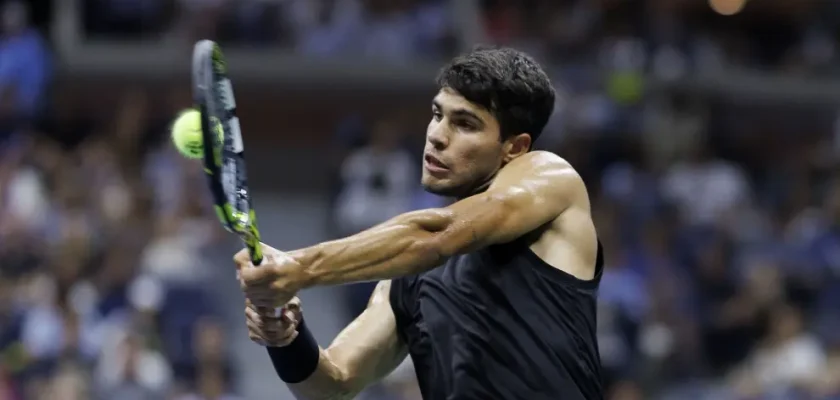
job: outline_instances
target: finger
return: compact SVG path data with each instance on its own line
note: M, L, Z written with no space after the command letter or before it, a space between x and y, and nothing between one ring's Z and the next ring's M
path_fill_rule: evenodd
M275 296L275 308L289 309L290 303L293 296L287 293L277 293Z
M281 320L280 315L273 309L268 308L259 306L252 303L249 299L246 303L246 315L250 317L257 317L254 319L260 319L268 321L277 321Z
M260 326L262 326L266 323L271 323L271 316L266 315L253 308L246 308L245 311L246 318L251 321Z
M291 335L290 328L294 329L294 325L282 322L280 319L267 318L259 315L251 310L246 310L246 323L250 331L258 333L261 338L268 340L281 340Z
M258 290L245 290L245 296L256 309L261 313L274 314L273 310L274 310L276 302L274 294Z
M294 327L290 326L285 331L279 332L274 332L272 331L266 332L266 341L272 346L276 347L280 347L285 346L291 343L297 337L298 333Z
M267 341L264 334L260 328L259 325L248 319L246 319L246 325L248 329L249 335L249 339L254 342L260 345L265 346L267 343Z
M257 335L251 332L249 332L249 339L253 342L261 346L267 346L267 342L264 339Z
M267 308L261 308L262 311L267 313L271 315L272 317L277 319L282 320L285 310L284 308L269 308L265 307Z
M255 309L260 315L275 316L275 313L273 305L273 301L267 298L251 298Z
M285 309L292 312L297 320L299 320L302 314L301 302L299 298L295 296L285 305Z
M250 310L250 312L256 315L263 315L267 316L276 317L278 312L273 309L265 307L261 307L256 305L248 298L246 298L246 309Z
M266 286L261 284L249 284L244 281L240 281L240 288L246 298L251 300L254 305L266 305L264 304L257 304L260 303L269 303L274 301L278 297L277 293Z
M277 320L279 320L282 313L282 309L276 310L273 308L265 306L259 306L253 305L253 312L262 317L267 318L271 318Z
M290 310L284 309L280 311L281 317L282 322L296 329L299 323L299 319L298 319L296 314Z
M286 325L278 323L274 324L267 324L258 322L255 318L259 319L259 316L253 314L246 318L246 323L249 333L249 339L260 345L267 346L281 347L289 344L297 337L298 333L294 325Z
M274 270L272 262L269 260L264 260L262 265L259 267L255 267L249 263L240 269L240 280L247 286L269 284L274 280Z
M263 347L267 346L266 342L262 339L257 336L253 335L254 334L249 333L249 340L258 345Z
M258 306L257 304L248 297L246 297L246 308L248 308L256 315L273 315L273 312L269 313L265 307Z
M264 289L258 288L249 288L247 287L243 289L243 293L248 300L254 308L274 308L274 300L276 295Z
M293 296L288 302L285 306L285 308L287 308L291 310L300 310L301 304L300 300L297 296Z
M243 266L251 263L250 254L247 249L242 249L234 255L233 260L237 267L237 269L241 269Z
M277 292L264 285L258 284L248 284L243 281L240 285L240 288L247 299L249 299L257 306L262 306L269 305L263 303L273 303L279 300L288 299L288 296L282 293ZM286 304L281 302L281 306Z
M289 329L286 334L285 338L282 342L281 346L285 346L292 343L297 337L299 334L295 327L290 325Z

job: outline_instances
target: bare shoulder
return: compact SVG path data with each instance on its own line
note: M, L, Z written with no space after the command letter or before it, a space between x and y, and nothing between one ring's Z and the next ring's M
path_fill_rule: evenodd
M567 160L551 152L545 151L532 151L513 160L501 170L494 184L506 186L517 186L532 192L538 192L547 198L561 198L567 201L572 205L582 206L588 209L589 205L588 195L585 184L579 174Z
M532 151L512 160L509 164L502 168L499 174L499 178L516 178L520 179L537 178L553 178L565 181L581 181L580 176L571 164L563 158L553 153L546 151Z
M555 154L543 151L535 151L519 157L532 166L529 176L537 182L544 182L548 192L557 199L561 198L566 202L567 206L531 246L532 250L547 263L582 280L588 280L594 278L597 253L597 235L591 216L591 207L587 189L581 177L569 162Z
M508 166L509 167L529 169L553 169L574 170L569 162L558 155L548 151L531 151L511 161Z

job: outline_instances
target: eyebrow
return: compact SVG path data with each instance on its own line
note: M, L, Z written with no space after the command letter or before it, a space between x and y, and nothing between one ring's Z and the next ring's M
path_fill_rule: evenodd
M473 119L478 122L483 123L483 121L478 115L471 111L467 109L463 108L454 108L456 109L451 109L450 114L456 116L460 117L464 117ZM437 100L433 100L432 104L435 107L442 110L444 108Z

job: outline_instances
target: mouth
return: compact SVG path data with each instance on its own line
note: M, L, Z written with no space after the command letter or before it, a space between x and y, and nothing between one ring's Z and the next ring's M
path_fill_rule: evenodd
M429 170L433 172L443 172L449 170L448 166L439 159L432 155L428 153L424 155L424 166Z

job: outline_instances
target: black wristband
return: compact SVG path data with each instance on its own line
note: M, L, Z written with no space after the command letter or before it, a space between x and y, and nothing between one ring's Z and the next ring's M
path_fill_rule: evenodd
M306 328L305 321L302 320L297 327L298 335L289 345L282 347L266 347L275 370L280 379L287 383L298 383L307 379L317 368L320 357L320 349L318 344L311 332Z

